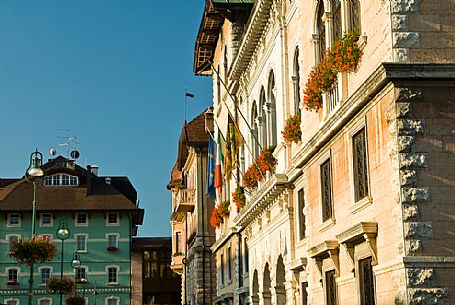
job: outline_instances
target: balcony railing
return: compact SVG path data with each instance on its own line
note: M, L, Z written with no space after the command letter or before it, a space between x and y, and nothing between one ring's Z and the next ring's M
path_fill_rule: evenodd
M194 209L195 204L196 200L195 193L196 195L196 190L194 189L179 189L177 195L175 204L176 204L174 212L192 212Z

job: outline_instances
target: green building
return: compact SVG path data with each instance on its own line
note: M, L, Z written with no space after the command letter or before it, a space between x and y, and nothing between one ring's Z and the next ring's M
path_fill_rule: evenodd
M34 266L33 287L33 305L60 305L60 295L50 295L46 288L46 284L52 276L60 279L63 247L63 275L77 281L77 294L85 297L87 304L110 305L131 305L131 240L136 234L138 225L142 224L144 210L138 207L136 190L127 177L98 177L97 167L80 167L75 161L59 156L43 165L45 175L36 191L37 204L36 205L35 234L49 236L57 245L57 254L52 261ZM8 254L10 245L16 240L31 236L32 228L32 218L33 186L24 178L18 179L0 179L0 304L23 305L28 303L30 267L16 262ZM65 223L71 234L63 243L57 236L57 231ZM73 268L72 262L77 257L81 263L80 268Z

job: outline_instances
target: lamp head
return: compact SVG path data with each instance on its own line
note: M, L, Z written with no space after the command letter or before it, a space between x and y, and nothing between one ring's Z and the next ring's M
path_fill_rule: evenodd
M75 269L76 269L80 268L81 264L81 262L79 258L79 255L76 251L73 255L73 259L71 263L71 266Z
M29 166L26 172L26 178L28 177L33 179L34 178L40 178L44 176L44 171L42 167L42 159L43 157L41 153L36 149L36 151L31 154Z
M68 229L66 220L61 220L60 223L59 227L56 234L57 236L60 240L66 240L70 235L70 230Z

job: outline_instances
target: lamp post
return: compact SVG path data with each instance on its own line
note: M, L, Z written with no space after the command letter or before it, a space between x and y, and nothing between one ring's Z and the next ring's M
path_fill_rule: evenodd
M61 242L61 261L60 268L61 266L60 275L60 281L62 282L63 277L63 273L64 253L64 241L69 238L70 234L70 230L68 229L66 220L61 220L60 223L59 227L56 234L59 240L60 238ZM59 304L62 305L62 291L60 286L60 290L59 292L60 296L60 300Z
M33 184L33 192L32 215L32 219L31 238L33 239L35 235L36 206L36 199L37 187L40 181L44 176L44 171L42 167L42 154L37 150L30 155L30 161L29 166L26 171L25 176L26 181ZM34 262L30 266L30 273L28 295L28 305L32 305L33 287Z

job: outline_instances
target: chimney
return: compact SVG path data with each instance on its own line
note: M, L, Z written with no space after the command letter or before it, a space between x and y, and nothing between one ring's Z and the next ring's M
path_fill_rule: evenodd
M97 165L93 164L92 166L91 164L91 173L92 173L97 176L98 176L99 171L99 167Z
M87 182L87 186L86 197L91 196L92 192L91 177L92 173L92 169L90 165L87 165L87 179L86 184Z
M205 131L211 133L213 133L214 129L214 114L210 106L205 112L204 114L205 120Z

